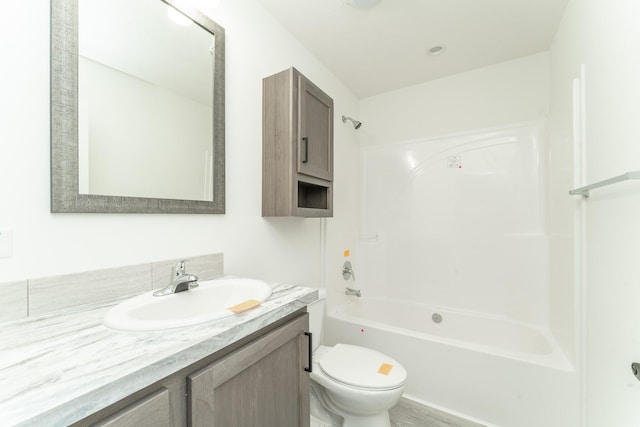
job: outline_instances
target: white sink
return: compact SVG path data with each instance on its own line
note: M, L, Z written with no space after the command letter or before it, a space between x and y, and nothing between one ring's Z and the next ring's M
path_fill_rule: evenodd
M265 282L257 280L241 278L225 278L198 282L200 286L187 291L161 296L153 296L153 291L126 300L112 308L106 313L103 319L103 324L112 329L124 331L154 331L182 327L224 318L235 314L229 308L250 300L265 301L272 293L271 287Z

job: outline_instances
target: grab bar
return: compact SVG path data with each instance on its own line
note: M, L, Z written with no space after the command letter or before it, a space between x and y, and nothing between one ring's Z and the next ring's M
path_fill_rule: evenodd
M640 171L634 171L630 172L627 172L622 175L618 176L605 180L569 191L569 195L580 195L585 197L589 197L589 191L593 189L609 185L628 180L640 179Z

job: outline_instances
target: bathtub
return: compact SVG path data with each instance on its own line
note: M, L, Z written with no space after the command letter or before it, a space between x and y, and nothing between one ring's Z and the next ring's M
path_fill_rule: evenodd
M405 393L406 397L490 425L506 427L577 426L578 396L573 395L578 379L576 372L548 331L509 319L469 312L443 309L407 301L362 297L328 312L325 324L324 340L329 346L340 342L368 347L384 353L400 362L409 373Z

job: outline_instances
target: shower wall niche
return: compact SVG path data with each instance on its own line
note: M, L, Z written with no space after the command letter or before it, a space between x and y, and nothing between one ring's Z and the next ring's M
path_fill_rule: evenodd
M545 122L541 121L436 138L406 141L362 148L362 213L359 244L360 284L367 296L406 300L457 310L470 311L510 318L547 327L549 316L548 239L545 225L544 160Z

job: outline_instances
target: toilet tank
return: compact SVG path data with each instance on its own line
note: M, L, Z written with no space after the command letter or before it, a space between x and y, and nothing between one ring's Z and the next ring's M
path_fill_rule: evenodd
M312 342L313 352L317 349L320 344L322 336L326 293L326 289L318 289L318 300L307 305L307 310L309 314L309 327L312 334Z

